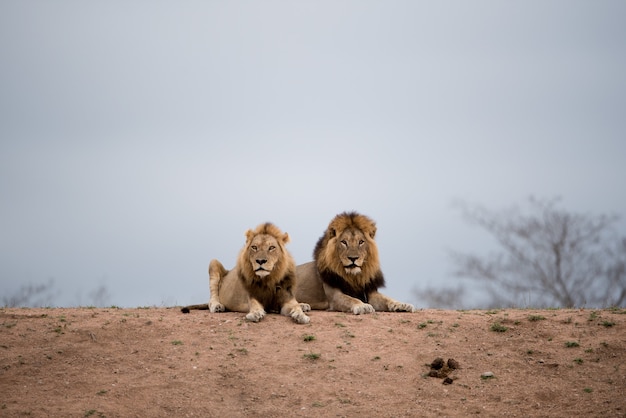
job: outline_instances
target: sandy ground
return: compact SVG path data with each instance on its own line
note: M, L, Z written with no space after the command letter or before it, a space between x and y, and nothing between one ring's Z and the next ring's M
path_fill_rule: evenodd
M116 309L83 308L15 309L0 309L0 416L59 417L230 417L247 416L270 417L341 417L518 416L564 417L569 416L626 417L626 310L531 310L457 311L423 310L413 313L381 313L359 316L334 312L312 311L310 325L297 325L284 316L269 315L259 323L246 323L240 313L181 312L176 308ZM431 371L431 365L436 358L457 360L458 368Z

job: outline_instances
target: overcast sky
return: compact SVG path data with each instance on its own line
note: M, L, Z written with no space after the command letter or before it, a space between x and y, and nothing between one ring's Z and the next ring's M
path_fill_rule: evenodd
M209 300L207 266L212 257L232 268L247 229L270 220L293 237L288 247L299 264L310 260L315 243L335 214L355 209L377 221L380 256L389 296L427 307L411 291L417 287L455 283L448 250L486 252L494 245L481 230L466 224L452 202L458 199L496 209L524 202L530 194L540 197L562 196L562 207L578 212L626 214L626 2L620 1L128 1L3 1L0 11L0 295L11 295L27 284L55 283L54 306L88 305L95 288L106 287L108 304L128 307L198 303Z

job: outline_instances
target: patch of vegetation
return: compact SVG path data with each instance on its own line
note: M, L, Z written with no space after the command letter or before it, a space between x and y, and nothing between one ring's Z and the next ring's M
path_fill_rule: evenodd
M109 391L105 390L101 390L97 392L96 395L104 395Z
M496 322L491 325L490 330L494 332L504 332L508 330L508 327L507 327L503 325L498 322Z
M586 393L592 393L593 391L593 389L588 387L587 387L582 390Z
M381 359L381 357L380 356L376 356L371 360L376 361Z
M568 348L572 348L579 347L579 343L574 341L569 341L565 342L565 347Z
M183 342L179 340L174 340L170 343L173 345L183 345Z
M336 321L335 326L342 328L346 327L346 325L342 323L337 322Z
M84 417L96 416L100 418L105 418L105 415L102 413L94 409L93 409L85 412Z
M602 324L603 326L608 328L614 326L615 324L615 322L609 321L603 321Z
M613 306L606 309L607 311L616 314L626 314L626 309L623 309L618 306Z
M313 335L304 335L303 337L303 341L308 342L313 341L317 338Z
M572 361L578 364L582 364L584 362L583 359L579 358L576 358Z
M592 321L597 319L598 318L598 314L597 311L592 311L589 316L589 317L588 321Z
M307 353L303 355L303 358L310 360L316 360L320 358L321 356L321 354L317 353Z
M540 315L530 315L529 314L528 319L531 322L535 322L547 319L544 316Z

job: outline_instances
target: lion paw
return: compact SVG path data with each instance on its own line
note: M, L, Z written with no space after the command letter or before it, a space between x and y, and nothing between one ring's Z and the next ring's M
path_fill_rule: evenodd
M250 312L245 316L246 320L253 322L259 322L265 315L266 314L264 310L256 310L258 311L254 311Z
M226 310L225 309L224 305L218 302L210 302L209 305L209 311L212 313L220 312L224 312Z
M351 309L351 312L356 315L362 314L366 314L375 312L375 310L372 305L364 303L361 304L353 305Z
M310 318L302 312L300 312L296 311L291 313L291 316L294 321L299 324L307 324L310 322Z
M395 302L389 304L388 308L390 312L415 312L415 307L411 304L405 303Z
M311 311L311 308L309 304L305 303L299 303L300 306L303 312L307 312Z

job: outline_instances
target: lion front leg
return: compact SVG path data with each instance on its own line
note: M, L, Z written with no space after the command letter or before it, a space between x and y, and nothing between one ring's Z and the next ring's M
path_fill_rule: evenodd
M365 314L376 312L374 308L371 304L362 302L361 300L348 296L338 289L330 286L324 283L324 288L329 304L329 310L345 312L350 312L356 315Z
M395 300L378 292L379 291L375 291L370 294L368 299L374 309L378 311L401 312L415 312L415 308L412 304L404 303Z
M307 306L309 311L311 307L307 304L300 304L293 298L282 306L281 310L281 314L285 316L290 316L296 323L303 324L307 324L310 322L310 318L304 313Z
M208 271L209 275L210 299L208 304L210 313L221 312L225 312L225 306L221 302L219 296L220 283L222 279L228 272L218 260L214 259L210 262Z
M246 320L253 322L259 322L266 314L263 306L255 298L249 297L249 312L245 315Z

